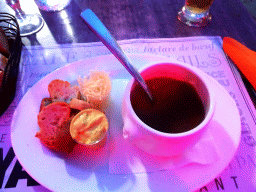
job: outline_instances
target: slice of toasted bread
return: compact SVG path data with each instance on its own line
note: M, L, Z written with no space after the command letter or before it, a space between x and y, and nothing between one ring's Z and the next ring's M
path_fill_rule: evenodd
M82 110L90 108L96 108L94 105L87 102L86 101L75 98L73 98L73 100L72 98L70 102L70 106L72 109L76 109L81 111Z
M0 53L0 70L5 71L6 66L8 62L8 59Z
M49 93L52 100L52 102L62 102L71 103L69 102L73 99L71 98L78 98L79 96L79 90L78 86L71 87L70 83L68 81L64 81L59 79L54 79L56 80L53 80L49 83L48 88Z
M58 151L66 152L71 153L76 143L75 142L72 138L69 131L70 121L70 114L71 110L68 104L64 102L54 102L44 107L40 113L38 115L38 124L40 128L41 129L37 132L35 136L39 138L42 143L49 148Z
M7 58L9 58L10 55L9 46L8 40L3 29L1 27L0 29L0 53L6 57Z

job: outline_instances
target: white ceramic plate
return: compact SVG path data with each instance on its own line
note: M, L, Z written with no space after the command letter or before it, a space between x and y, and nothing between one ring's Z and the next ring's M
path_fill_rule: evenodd
M207 76L211 82L213 89L215 89L217 105L213 120L209 125L218 149L220 149L220 157L218 161L210 165L191 165L173 170L140 174L118 175L108 174L108 166L109 146L95 152L87 151L78 145L71 154L67 155L60 154L49 150L43 146L35 135L39 129L37 123L37 115L39 110L41 99L48 96L47 86L51 80L58 78L71 82L75 82L78 76L88 74L90 70L95 69L108 71L111 77L113 89L110 99L112 104L120 103L125 86L131 76L118 61L114 56L100 56L102 57L92 58L67 65L53 72L42 79L31 88L25 95L19 104L14 114L11 126L11 133L12 145L16 155L23 167L34 179L47 188L53 191L138 191L193 191L198 189L207 184L221 173L232 159L236 151L240 141L241 124L238 110L235 103L225 89L212 78ZM171 59L147 55L130 55L132 62L138 69L145 64L157 62L161 60L178 63L178 61ZM117 110L114 114L118 114L110 121L110 129L115 129L120 128L115 124L122 124L121 113L121 108L110 107L107 116L113 114L113 109Z

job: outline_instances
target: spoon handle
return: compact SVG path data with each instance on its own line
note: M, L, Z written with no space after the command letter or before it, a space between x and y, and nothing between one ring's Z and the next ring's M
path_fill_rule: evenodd
M121 48L115 39L104 25L100 20L94 13L91 9L85 9L81 14L81 16L89 27L98 37L101 41L110 51L123 65L128 71L139 83L147 93L151 100L153 100L152 95L147 85L144 80L139 73L136 68L134 68L130 61Z

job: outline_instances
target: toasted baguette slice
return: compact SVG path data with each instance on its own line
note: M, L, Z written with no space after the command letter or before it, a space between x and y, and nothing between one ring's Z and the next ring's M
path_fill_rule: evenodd
M0 53L0 70L5 71L5 69L7 65L8 61L8 59Z
M53 102L63 102L70 103L71 99L74 98L78 98L80 93L79 94L79 90L78 86L71 87L70 83L68 81L64 81L59 79L55 79L50 82L48 86L48 90L51 98Z
M82 110L90 108L96 108L93 104L86 102L86 101L75 98L73 98L73 100L72 98L70 102L70 106L72 109L76 109L81 111Z
M3 29L0 27L0 53L1 53L7 58L9 58L10 55L9 46L8 40L6 35Z
M40 113L38 115L38 124L40 128L40 129L36 134L35 136L39 138L42 143L47 147L54 150L59 151L71 153L76 143L75 142L72 138L69 131L70 121L70 114L71 110L68 104L64 102L54 102L44 107Z

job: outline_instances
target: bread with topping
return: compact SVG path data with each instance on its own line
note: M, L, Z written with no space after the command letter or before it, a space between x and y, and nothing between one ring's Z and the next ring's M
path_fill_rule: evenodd
M72 87L70 83L68 81L64 81L59 79L55 79L50 82L48 86L48 90L50 95L50 97L52 100L52 102L65 102L69 104L72 99L75 98L79 98L80 93L79 90L78 86L76 86Z

